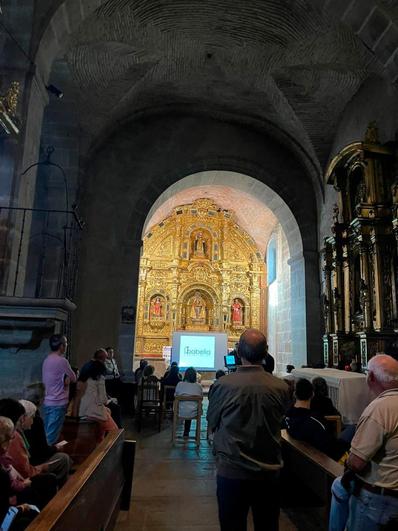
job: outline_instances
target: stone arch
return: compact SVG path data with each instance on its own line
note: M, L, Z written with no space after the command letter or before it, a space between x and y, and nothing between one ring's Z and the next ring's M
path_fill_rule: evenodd
M284 231L289 244L289 248L291 256L302 254L303 250L302 238L298 224L289 207L277 193L267 185L251 176L243 173L239 173L235 171L220 171L214 170L194 173L183 178L173 184L162 193L153 204L146 218L143 229L143 234L145 233L152 218L157 209L169 198L184 189L193 188L199 184L225 185L242 191L254 196L262 203L269 208L280 222L282 226L286 228Z
M203 171L189 175L175 182L161 194L153 204L146 218L143 228L143 236L152 225L155 214L165 202L180 192L207 184L215 186L221 185L238 190L254 197L265 206L270 209L280 224L289 246L290 290L290 300L291 316L286 328L291 332L292 354L292 361L296 367L306 363L306 348L307 350L305 325L306 303L303 287L306 283L304 250L302 237L298 223L290 208L278 193L263 182L249 175L231 171ZM237 294L233 297L238 297L245 301L245 310L250 312L250 305L242 295ZM272 232L270 238L275 236Z
M285 220L287 233L291 229L301 236L295 241L291 238L292 248L290 266L297 287L296 300L305 301L304 308L295 310L304 323L296 331L298 341L307 334L308 360L319 361L321 352L320 343L319 278L316 195L310 177L296 157L274 139L264 136L263 132L234 123L222 122L201 116L171 114L134 121L126 125L108 139L104 147L93 152L86 168L86 179L82 199L88 229L84 237L77 302L79 306L75 316L76 349L83 356L98 330L107 338L105 342L119 342L120 351L131 352L131 328L125 330L115 317L112 323L108 315L120 315L120 306L136 300L140 251L143 228L152 206L169 187L187 176L209 170L231 171L253 177L251 192L257 196L264 192L264 184L282 198L291 213ZM98 304L96 319L92 318L92 299L89 293L96 293L98 297L107 297L108 303L107 312ZM99 288L96 278L114 278L113 290L109 291L109 282ZM235 175L235 186L240 187L239 176ZM82 322L91 323L83 329L79 330ZM156 144L156 158L153 157L153 148ZM112 331L112 336L105 335L107 329ZM275 212L278 213L278 205L274 204Z

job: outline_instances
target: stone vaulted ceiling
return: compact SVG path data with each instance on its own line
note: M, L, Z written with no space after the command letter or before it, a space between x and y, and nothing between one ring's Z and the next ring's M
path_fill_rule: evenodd
M378 72L377 62L348 27L314 9L309 1L253 0L249 2L234 0L109 0L92 13L70 36L60 59L66 61L79 97L83 130L92 137L139 112L151 112L172 106L212 113L219 111L236 115L241 121L254 119L272 123L298 142L314 161L323 165L328 156L336 125L345 106L371 72Z

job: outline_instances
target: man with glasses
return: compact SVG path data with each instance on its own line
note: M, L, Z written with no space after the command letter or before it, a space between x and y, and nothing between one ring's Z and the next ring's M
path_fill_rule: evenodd
M367 379L368 386L376 397L365 409L360 417L354 437L351 443L350 455L347 461L347 470L342 478L337 478L332 486L332 501L329 531L343 531L346 527L351 531L373 531L381 529L398 529L398 361L384 354L378 354L369 360Z

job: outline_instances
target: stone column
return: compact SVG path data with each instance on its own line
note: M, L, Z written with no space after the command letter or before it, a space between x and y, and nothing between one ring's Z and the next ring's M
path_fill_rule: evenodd
M37 168L33 168L22 177L21 173L29 166L37 162L39 158L40 142L44 109L48 102L48 95L43 82L37 72L35 74L29 73L26 81L24 95L26 103L25 108L25 125L21 145L20 163L17 165L14 180L14 191L11 205L26 208L32 208L34 204ZM24 296L24 289L26 268L29 246L30 229L32 216L28 213L17 212L13 218L13 228L10 233L11 243L11 253L7 280L6 295Z
M307 289L307 281L306 266L304 256L302 254L291 257L288 261L290 268L291 304L291 334L292 356L292 362L295 367L299 367L304 364L307 364L307 354L308 334L306 301L307 291L312 291ZM319 300L319 289L317 295L317 300Z

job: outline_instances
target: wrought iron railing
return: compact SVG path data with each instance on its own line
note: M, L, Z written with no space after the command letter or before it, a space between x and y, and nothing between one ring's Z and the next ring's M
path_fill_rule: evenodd
M78 243L84 225L75 208L68 210L10 207L0 207L0 282L1 294L5 295L41 298L66 298L73 300L75 293L78 268Z

